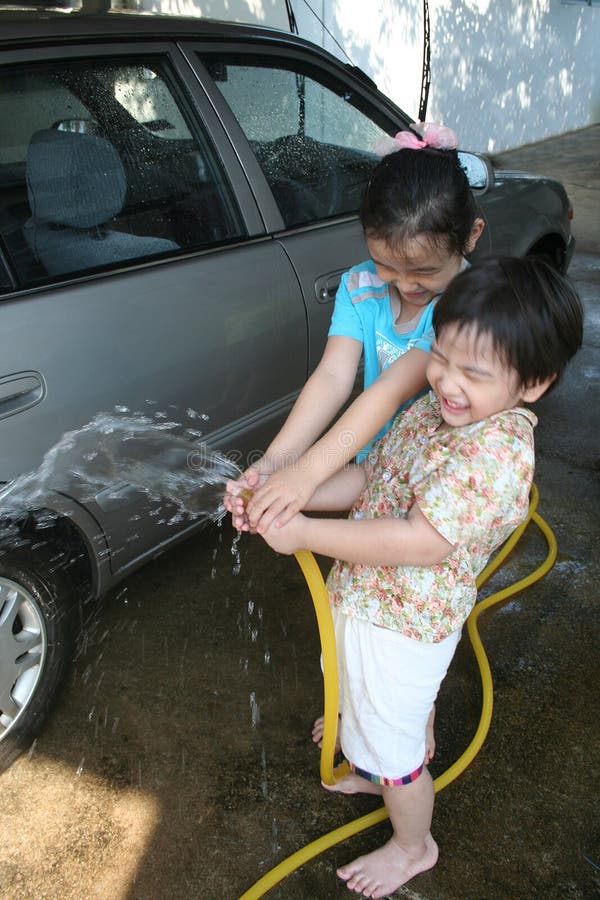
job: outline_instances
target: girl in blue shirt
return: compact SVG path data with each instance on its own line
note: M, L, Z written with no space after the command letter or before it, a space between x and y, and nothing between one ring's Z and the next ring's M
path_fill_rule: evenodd
M432 338L431 319L436 298L467 264L465 256L473 251L484 228L456 150L457 136L449 129L430 124L413 127L422 131L422 140L409 130L387 139L383 157L372 173L361 204L360 215L370 259L344 274L337 294L328 340L321 360L301 392L284 425L263 456L231 488L224 501L238 529L264 532L277 516L282 525L305 506L316 487L356 456L363 457L369 442L385 432L398 410L408 405L426 389L425 371ZM350 397L363 354L365 391L321 439L317 440ZM255 492L246 510L234 494L244 487Z

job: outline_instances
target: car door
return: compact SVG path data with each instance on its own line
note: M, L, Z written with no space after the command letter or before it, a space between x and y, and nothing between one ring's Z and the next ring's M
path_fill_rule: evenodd
M241 47L226 43L186 44L183 48L191 64L198 68L200 78L238 152L254 189L265 221L292 262L303 291L309 325L309 373L317 364L324 348L336 291L342 272L368 257L357 213L371 171L379 159L375 149L385 135L407 125L409 119L393 118L389 107L375 89L313 51L246 42Z
M0 111L5 124L0 135L0 445L0 482L39 466L45 453L67 433L77 435L82 452L99 441L98 423L119 415L200 432L215 446L240 451L242 466L265 443L283 419L306 377L308 348L306 314L298 280L283 246L268 235L245 175L215 113L178 49L169 42L58 47L3 54L0 70ZM59 487L54 486L49 457L37 480L46 493L36 501L52 508L51 491L58 490L93 517L107 541L112 572L122 572L175 535L168 514L151 518L152 500L123 483L116 492L86 485L85 471L62 471Z

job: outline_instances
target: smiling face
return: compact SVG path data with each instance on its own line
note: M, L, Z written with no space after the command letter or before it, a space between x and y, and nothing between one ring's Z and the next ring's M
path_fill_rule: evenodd
M401 305L401 321L409 321L437 295L445 289L453 277L460 271L463 260L462 255L449 252L424 236L420 236L405 240L399 249L392 248L385 240L367 236L367 248L376 268L376 274L383 282L394 285L400 295Z
M507 366L494 348L491 336L486 333L477 334L473 327L466 327L460 330L456 325L449 324L443 330L432 346L427 369L427 378L440 402L442 418L449 427L459 427L479 421L506 409L511 409L524 400L537 399L537 391L528 389L523 386L516 370Z

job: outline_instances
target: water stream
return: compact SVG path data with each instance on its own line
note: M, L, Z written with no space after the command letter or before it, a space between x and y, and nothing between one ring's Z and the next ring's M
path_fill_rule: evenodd
M90 422L78 429L65 433L59 441L46 452L39 467L16 478L0 492L0 501L4 509L20 512L42 507L50 494L59 492L72 496L84 504L95 501L107 512L122 505L128 493L141 492L160 506L165 503L175 505L168 512L167 524L177 525L188 517L218 521L225 513L221 500L226 482L239 476L241 470L230 458L209 448L202 438L202 431L168 419L165 413L157 412L153 415L130 412L126 407L117 407L113 413L99 413ZM189 409L188 418L207 419Z

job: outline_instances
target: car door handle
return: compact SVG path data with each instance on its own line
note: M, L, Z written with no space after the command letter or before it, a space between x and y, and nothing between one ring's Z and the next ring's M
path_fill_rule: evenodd
M5 417L32 407L41 401L46 396L46 388L45 381L39 372L27 371L0 377L0 418Z
M319 303L328 303L334 300L339 286L342 274L347 270L343 269L338 271L327 274L318 278L315 283L315 290L316 298Z

